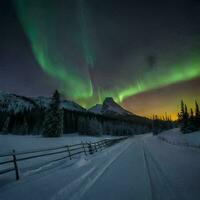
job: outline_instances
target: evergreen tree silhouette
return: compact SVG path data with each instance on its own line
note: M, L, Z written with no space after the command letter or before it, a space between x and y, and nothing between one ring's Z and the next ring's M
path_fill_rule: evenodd
M191 107L190 111L190 115L188 125L188 131L191 132L196 131L197 130L195 124L195 119L193 110Z
M196 100L195 102L195 126L198 130L200 127L200 113L199 106Z
M2 131L4 134L9 132L10 116L8 116L5 121L2 128Z
M58 91L56 90L53 95L51 102L50 101L49 107L46 114L43 126L43 131L42 133L44 137L58 137L62 135L63 131L63 124L62 126L63 120L63 113L60 109L59 107L60 103L60 95Z
M187 133L188 131L188 123L189 115L187 110L187 106L188 105L184 104L183 100L181 100L181 109L179 114L178 115L180 126L182 133Z

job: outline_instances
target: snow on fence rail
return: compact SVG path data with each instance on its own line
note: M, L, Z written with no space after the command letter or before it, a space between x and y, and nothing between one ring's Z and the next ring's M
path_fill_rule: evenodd
M112 145L125 139L127 139L127 137L120 137L122 138L112 139L106 139L95 142L89 142L84 143L82 142L78 144L61 146L59 147L49 148L31 151L18 152L18 153L14 150L13 149L12 153L4 154L0 155L0 160L4 160L0 162L0 167L2 168L0 171L0 175L8 173L13 171L15 172L16 180L19 180L20 176L19 175L19 169L18 164L23 161L28 160L44 157L55 155L62 155L61 157L52 159L48 162L54 162L69 158L70 160L76 155L84 153L86 157L88 153L89 154L92 154ZM11 163L11 167L7 165ZM6 167L1 167L1 166L5 166Z

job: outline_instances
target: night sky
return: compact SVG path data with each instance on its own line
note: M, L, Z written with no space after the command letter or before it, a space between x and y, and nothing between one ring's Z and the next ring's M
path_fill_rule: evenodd
M38 0L0 0L0 90L29 96L48 95L56 88L68 99L76 101L85 107L89 107L97 103L101 103L105 97L112 96L116 101L129 110L137 114L148 116L155 114L161 115L166 112L175 118L180 104L182 98L191 107L194 100L200 100L200 0L178 0L156 1L143 0L137 1L131 0Z

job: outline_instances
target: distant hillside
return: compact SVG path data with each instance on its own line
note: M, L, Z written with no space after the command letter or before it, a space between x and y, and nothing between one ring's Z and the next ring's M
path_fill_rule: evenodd
M26 97L8 93L2 92L0 92L0 111L7 112L12 112L17 113L29 110L31 110L38 107L41 108L47 108L51 99L50 97ZM68 110L77 111L86 111L86 109L85 109L78 104L74 102L66 100L61 100L61 102L60 107Z
M92 135L106 134L117 135L128 135L139 134L151 131L152 125L151 120L144 117L138 116L126 110L119 105L111 98L106 98L102 105L97 105L92 108L88 110L85 109L78 104L72 101L65 100L61 100L60 104L60 108L62 108L64 113L63 116L63 127L64 133L71 133L78 132L83 134ZM51 100L51 97L26 97L14 94L4 93L6 92L0 92L0 131L5 134L7 133L20 134L40 134L43 129L44 129L43 124L47 109Z

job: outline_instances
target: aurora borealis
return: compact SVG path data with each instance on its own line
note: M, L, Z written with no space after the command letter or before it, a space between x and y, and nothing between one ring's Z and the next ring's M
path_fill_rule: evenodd
M92 96L93 94L91 83L88 73L84 74L79 72L76 66L78 63L72 64L64 53L65 52L59 50L60 47L64 49L65 44L59 39L64 37L58 34L63 30L56 30L56 23L57 23L59 19L53 19L57 16L52 16L53 5L49 5L46 12L42 9L44 5L47 5L47 2L41 1L42 2L28 1L15 1L18 13L27 35L30 40L33 53L40 66L44 71L46 73L60 82L60 87L64 93L67 91L67 95L74 100L82 98L87 98ZM82 38L80 39L83 44L84 57L87 62L81 64L85 69L85 65L91 62L91 56L87 55L90 53L88 45L88 41L84 42ZM86 23L84 19L84 12L81 8L80 12L81 23L82 26L79 31L81 31L86 40L88 39L85 29L87 28ZM32 16L36 14L35 13L33 8L37 9L38 15ZM55 29L52 29L49 33L49 26L55 27ZM61 44L61 46L56 46L56 43ZM53 24L49 25L49 20ZM73 88L76 84L76 89Z
M66 98L77 102L87 108L97 103L102 103L105 97L112 96L116 101L135 113L148 116L156 113L161 114L167 112L175 117L180 99L184 98L190 103L195 99L199 100L200 96L198 86L200 78L200 17L198 13L200 10L200 2L196 0L177 0L175 1L171 0L162 2L142 0L140 3L135 1L116 1L110 0L106 1L76 0L72 1L68 0L49 1L45 0L38 1L26 0L14 0L10 2L9 6L13 8L14 17L18 24L14 28L19 26L24 35L20 36L21 40L28 40L26 45L33 57L27 59L30 64L31 59L36 61L33 68L40 68L42 73L49 78L45 91L57 87ZM154 58L152 62L147 59L150 57ZM159 109L154 103L158 101ZM173 94L165 91L169 89ZM41 94L38 89L35 93ZM44 78L40 74L43 83ZM150 102L145 103L145 99ZM144 102L142 106L140 102Z

